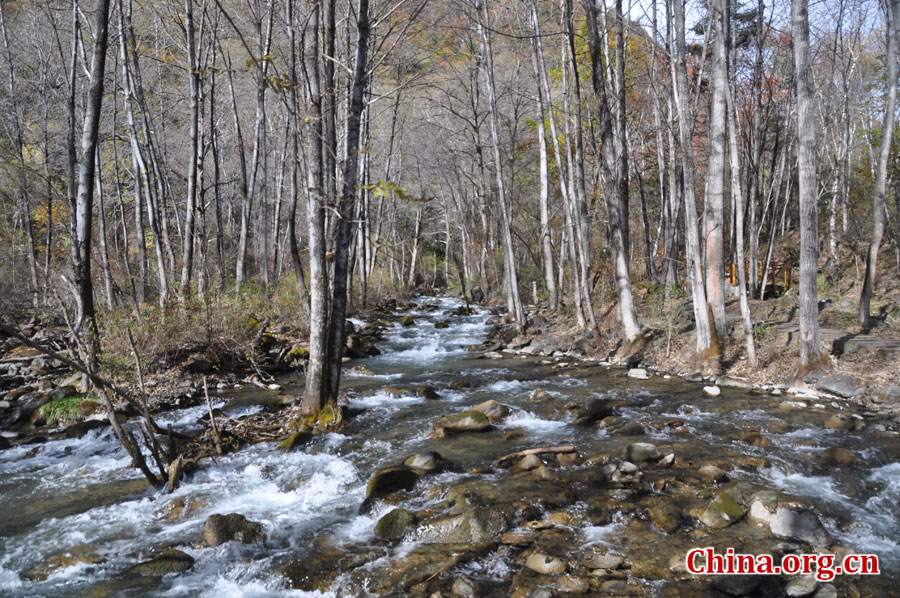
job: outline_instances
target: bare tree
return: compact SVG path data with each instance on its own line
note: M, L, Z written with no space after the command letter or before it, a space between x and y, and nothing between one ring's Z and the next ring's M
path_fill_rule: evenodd
M800 361L799 378L808 372L830 367L828 356L823 352L820 339L818 315L817 282L818 235L816 170L815 163L815 146L816 138L809 40L808 0L792 0L792 31L794 74L794 86L797 116L800 235L799 324Z
M858 308L859 323L867 326L870 322L870 305L874 291L874 287L877 270L878 255L884 232L887 209L885 200L887 173L894 126L897 101L897 45L900 40L900 0L885 0L885 10L887 37L886 74L886 97L880 149L876 166L875 187L873 197L873 232L867 253L865 277Z

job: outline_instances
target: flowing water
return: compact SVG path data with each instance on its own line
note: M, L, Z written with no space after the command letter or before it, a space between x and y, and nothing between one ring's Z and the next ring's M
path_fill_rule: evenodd
M460 304L456 300L421 298L407 314L415 318L413 326L389 328L379 356L360 361L375 375L346 374L342 400L357 413L340 432L319 436L303 449L287 454L275 450L275 443L261 443L217 459L193 475L172 495L160 494L147 486L109 430L96 430L79 439L59 440L0 451L0 596L102 595L225 596L295 595L300 596L367 595L340 571L333 587L324 593L289 590L278 566L311 553L324 537L333 546L371 543L374 524L389 506L360 516L366 483L374 470L417 452L435 450L464 469L494 464L498 456L534 446L570 443L584 456L603 453L617 456L634 437L612 436L602 429L577 427L563 405L606 397L622 402L620 416L643 423L649 432L643 439L686 459L720 461L747 455L768 457L772 467L737 469L729 474L750 489L772 488L813 503L837 542L880 555L885 581L900 578L900 467L897 436L829 431L822 426L827 411L775 412L778 398L728 388L717 398L705 398L699 385L672 379L633 380L594 362L568 363L537 358L479 359L466 348L483 341L490 329L491 312L480 308L474 315L450 316ZM433 418L463 409L492 398L516 409L494 432L438 439L428 438ZM226 544L211 549L200 544L200 530L209 514L236 512L264 525L265 545ZM128 575L127 568L172 545L197 559L190 571L156 580ZM229 416L239 417L260 411L270 395L259 391L223 391L213 402ZM589 526L578 531L583 545L602 543L613 549L625 542L621 525ZM73 559L41 581L27 581L23 574L54 555L91 552L90 563ZM860 456L859 466L841 471L815 458L831 445L849 448ZM514 564L496 554L466 567L471 576L486 578L508 575ZM194 429L206 406L168 413L158 419L179 429ZM739 440L748 431L763 431L775 445L758 449ZM431 483L447 485L473 476L464 473L443 473ZM441 395L438 401L416 396L415 387L430 385ZM537 387L547 390L554 400L537 403L528 398ZM421 508L434 501L423 494L411 497L410 508ZM666 423L679 419L690 433L675 433ZM295 380L285 379L285 392L300 394ZM389 386L411 389L400 396L379 389ZM451 326L439 330L434 324L445 319ZM411 551L409 543L388 550ZM453 389L462 380L471 386Z

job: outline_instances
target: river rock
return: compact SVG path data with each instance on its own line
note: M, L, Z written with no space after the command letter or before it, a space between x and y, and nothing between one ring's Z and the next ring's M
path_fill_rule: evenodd
M590 589L590 584L588 580L584 578L571 575L563 575L557 580L556 588L560 593L567 594L586 594Z
M676 505L669 501L667 501L650 508L648 512L651 521L656 528L663 533L670 534L674 532L678 529L681 516L681 511ZM615 568L613 567L601 567L604 568Z
M749 432L741 437L741 441L751 446L762 448L770 448L774 447L774 443L767 437L757 432Z
M720 592L729 596L740 597L749 595L761 584L763 580L762 576L748 575L727 575L716 578L711 585L712 588Z
M769 527L770 522L774 519L778 506L779 499L777 494L772 491L760 491L751 496L749 503L749 509L747 515L748 520L764 527Z
M472 411L477 411L482 413L488 418L489 422L495 424L500 423L510 414L510 408L494 400L488 400L472 408Z
M543 575L557 575L566 572L566 562L560 558L537 552L528 556L525 565L529 569Z
M440 399L440 396L434 388L430 386L418 386L416 390L417 395L424 398L428 400L435 400Z
M704 386L703 391L707 396L714 397L720 395L721 389L717 386Z
M806 510L797 510L787 507L779 506L769 524L770 531L778 538L805 542L816 548L828 547L832 540L830 535L813 512Z
M419 526L414 533L413 540L427 544L480 544L496 540L508 526L507 517L499 510L488 507L474 507L458 515L441 516L421 522Z
M856 465L858 463L858 459L855 453L851 450L839 447L832 447L825 450L822 456L823 461L829 464L843 467Z
M626 459L630 461L641 461L658 460L662 456L658 448L655 444L638 442L630 444L626 447L624 454Z
M209 546L214 547L230 541L235 541L246 544L261 542L263 538L263 526L259 523L248 520L242 514L232 513L227 515L215 514L210 516L206 521L203 527L202 534L203 541Z
M574 423L578 425L586 426L605 419L613 415L614 411L612 402L606 399L592 399L578 409L576 413Z
M410 315L406 315L402 317L399 322L401 326L406 327L412 326L415 322L414 317Z
M277 449L286 452L294 451L294 449L306 444L312 439L312 433L305 431L300 431L293 433L286 438L278 445Z
M545 402L553 399L549 392L541 388L537 388L532 391L529 396L529 401L534 402Z
M837 413L827 417L824 423L825 427L832 430L845 431L850 430L854 424L852 417L844 413Z
M644 427L640 422L634 421L629 421L614 430L614 433L618 435L631 436L635 436L644 435L646 431Z
M380 469L375 472L366 487L366 494L367 500L373 497L400 491L406 491L410 490L415 486L418 476L414 470L407 466L389 466Z
M407 531L414 523L415 517L410 511L402 508L397 508L384 515L376 524L374 530L374 536L397 543L403 539Z
M576 452L570 452L568 453L560 453L556 454L556 458L557 464L561 467L571 467L579 465L583 462L581 458Z
M525 455L515 466L514 469L518 471L529 471L544 466L543 460L537 455Z
M403 464L412 469L417 473L435 473L447 470L452 468L451 464L438 453L434 451L427 451L429 452L420 453L413 455L404 460Z
M446 432L480 432L487 431L491 428L489 419L484 413L474 410L469 410L457 414L449 415L436 418L433 423L434 430L443 428Z
M643 380L649 379L649 374L646 369L642 368L632 368L627 373L628 377Z
M169 549L153 559L138 564L130 568L129 572L133 574L148 577L160 577L172 573L181 573L186 571L192 567L195 561L190 555L180 550L174 549Z
M708 464L703 466L698 470L698 474L705 480L710 483L719 483L727 481L728 477L725 471L714 465Z
M850 376L839 374L831 374L818 381L815 386L816 389L825 392L845 398L851 398L859 395L865 392L866 386Z
M619 568L624 562L624 557L618 555L606 553L607 554L596 554L592 556L584 561L584 566L589 569L600 569L613 570Z
M801 598L809 596L815 592L818 586L818 583L814 576L801 576L793 579L787 583L784 590L786 595L790 598Z
M715 381L716 386L743 389L748 390L753 389L753 385L745 379L736 377L722 376L718 376Z
M454 580L451 590L454 596L461 598L477 598L479 594L477 586L473 580L466 575L461 575Z
M8 439L2 436L0 436L0 451L5 450L11 448L11 444Z
M821 586L815 594L813 598L838 598L838 594L837 590L835 586L831 584L826 584Z
M744 515L744 511L741 506L737 504L731 496L724 492L713 499L702 512L700 519L705 525L714 529L721 529L729 526L740 520Z
M27 580L32 581L43 581L56 572L79 564L86 564L90 565L102 563L104 560L97 553L94 547L90 545L80 545L72 548L64 553L54 555L46 559L34 567L23 573L22 577Z

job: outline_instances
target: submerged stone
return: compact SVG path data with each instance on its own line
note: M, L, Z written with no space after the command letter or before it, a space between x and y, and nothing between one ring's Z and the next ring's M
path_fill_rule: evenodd
M194 562L194 558L181 550L173 549L169 549L153 559L137 564L129 569L129 573L147 577L161 577L168 574L185 572L193 566Z
M528 556L525 565L527 568L540 574L549 575L557 575L566 572L566 562L560 558L537 552Z
M727 527L739 521L744 515L744 511L740 505L738 505L730 495L723 493L716 497L709 503L700 516L700 520L706 525L715 529L719 529Z

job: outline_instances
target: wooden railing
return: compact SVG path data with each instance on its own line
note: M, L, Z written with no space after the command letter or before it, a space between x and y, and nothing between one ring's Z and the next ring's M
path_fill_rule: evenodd
M783 290L789 289L792 284L792 267L783 263L770 263L768 274L766 277L766 286L777 286L775 281L780 281ZM738 269L736 263L731 263L729 271L729 283L733 286L738 286ZM758 261L757 266L757 279L762 285L764 261ZM745 273L749 274L749 262L745 259ZM749 285L749 276L747 282Z

